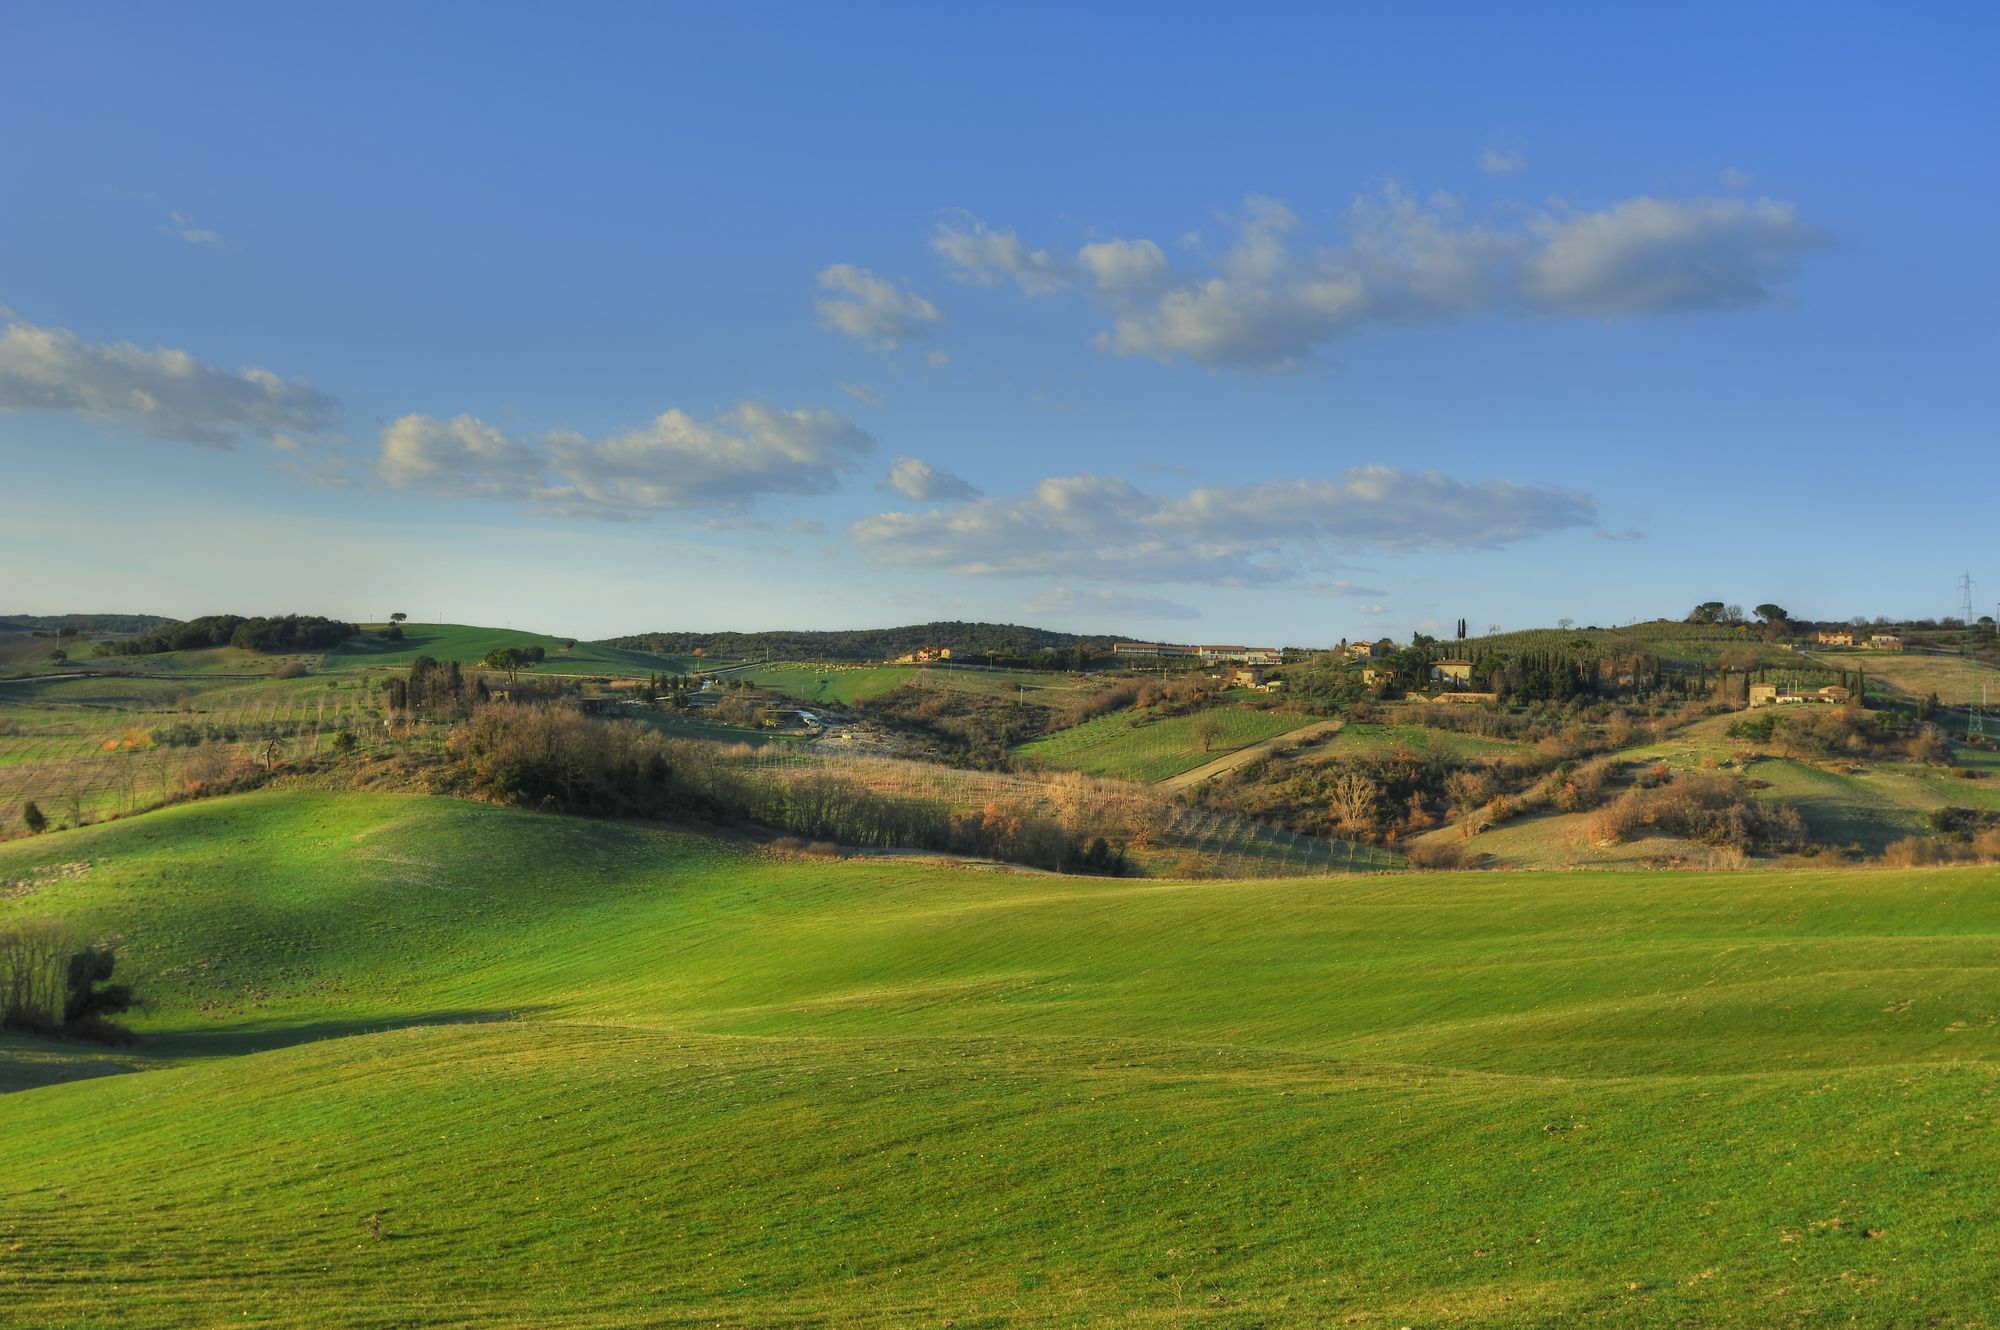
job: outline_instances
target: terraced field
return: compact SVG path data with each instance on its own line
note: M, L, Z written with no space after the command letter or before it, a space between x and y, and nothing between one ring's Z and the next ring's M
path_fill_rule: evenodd
M147 998L137 1050L100 1054L8 1036L0 1053L0 1321L20 1325L729 1326L1994 1325L1999 1266L2000 900L1989 870L1739 874L1484 874L1188 884L1069 879L880 860L801 862L698 836L412 796L241 796L0 847L0 923L33 916L124 936L121 971Z
M1314 721L1315 717L1301 713L1225 706L1157 720L1147 713L1128 710L1101 716L1021 746L1016 753L1055 769L1080 771L1090 775L1153 783L1192 769L1233 750L1284 734ZM1205 744L1199 727L1211 723L1218 727L1212 742Z

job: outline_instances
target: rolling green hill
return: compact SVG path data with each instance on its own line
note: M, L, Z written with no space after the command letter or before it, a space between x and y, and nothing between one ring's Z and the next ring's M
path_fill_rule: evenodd
M1162 719L1132 709L1097 717L1021 746L1017 752L1059 770L1077 770L1090 775L1148 782L1159 781L1192 769L1225 754L1311 723L1315 717L1299 712L1265 711L1233 706L1222 706ZM1211 746L1205 749L1198 727L1206 721L1213 721L1219 728Z
M535 669L545 673L614 674L678 673L713 665L715 661L689 656L669 656L582 641L566 649L561 638L518 630L460 625L405 623L402 641L382 641L372 629L325 654L328 669L368 666L407 668L417 657L427 655L441 661L476 662L496 648L542 646L548 658Z
M1034 701L1057 702L1095 686L1067 674L1021 670L993 670L903 665L868 665L824 662L816 663L776 663L730 672L729 679L745 681L804 701L847 705L876 699L907 685L997 695L1013 695L1016 690Z
M0 847L0 925L35 915L123 935L121 971L149 1000L132 1053L0 1040L0 1102L0 1322L15 1324L1094 1326L1992 1324L1995 1298L2000 899L1990 872L1478 875L1190 884L1073 879L886 859L795 860L676 830L553 818L417 796L269 794L226 799Z

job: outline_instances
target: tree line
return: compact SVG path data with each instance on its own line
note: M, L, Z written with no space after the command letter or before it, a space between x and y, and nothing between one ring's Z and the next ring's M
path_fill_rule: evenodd
M479 708L450 734L446 756L456 767L455 782L463 791L526 807L601 816L635 816L763 826L815 840L875 848L914 848L985 856L1065 872L1120 873L1124 853L1088 828L1070 825L1035 810L996 803L977 810L955 810L933 800L881 791L831 770L788 772L759 767L747 760L748 750L668 737L638 722L590 718L565 706L497 702Z
M866 661L893 659L928 647L948 647L954 652L954 661L1031 668L1075 668L1080 648L1087 663L1109 657L1115 640L1107 636L1084 636L1020 625L957 621L941 621L890 628L822 631L710 632L651 632L611 639L608 645L669 655L704 655L732 659L767 658Z
M325 650L339 645L359 632L355 625L314 615L245 616L221 614L175 623L119 640L98 642L93 649L99 657L144 655L227 646L267 654Z

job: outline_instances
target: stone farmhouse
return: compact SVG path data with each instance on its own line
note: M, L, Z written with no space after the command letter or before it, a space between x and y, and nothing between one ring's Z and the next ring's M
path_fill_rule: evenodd
M1791 690L1769 683L1751 683L1748 692L1748 707L1755 708L1771 705L1804 704L1843 704L1851 700L1851 690L1839 685L1830 685L1814 690Z
M1460 658L1448 658L1432 662L1430 676L1434 682L1447 682L1465 684L1470 683L1473 666L1471 661Z

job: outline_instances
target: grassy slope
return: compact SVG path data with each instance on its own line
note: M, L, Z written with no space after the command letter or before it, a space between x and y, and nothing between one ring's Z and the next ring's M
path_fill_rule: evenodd
M1806 653L1809 661L1831 668L1865 672L1869 680L1871 699L1878 689L1905 700L1915 700L1935 692L1945 706L1963 707L1974 697L1977 689L1983 685L1990 705L2000 706L2000 670L1982 663L1949 656L1855 650L1825 650Z
M176 1065L0 1097L0 1321L26 1324L1061 1325L1575 1324L1993 1324L2000 1222L1994 1190L1998 894L1988 873L1412 877L1316 883L1136 884L948 870L882 861L792 863L675 832L553 819L422 798L262 795L0 848L0 879L87 858L94 871L0 906L123 931L130 975L153 1000L142 1058Z
M910 683L971 692L1011 695L1017 685L1033 700L1056 702L1088 686L1067 675L1027 671L993 671L951 668L920 669L913 666L830 663L782 663L731 673L732 680L744 680L804 701L843 704L872 700Z
M1417 724L1371 723L1349 723L1327 741L1325 751L1342 755L1391 753L1401 749L1476 762L1523 752L1525 745L1514 741L1436 729Z
M703 658L664 656L581 641L566 651L560 638L524 631L474 626L405 623L403 641L385 642L369 632L325 654L328 669L376 666L406 669L419 655L473 664L495 648L542 646L548 658L534 669L543 673L612 674L678 673L715 664Z
M1314 722L1314 716L1225 706L1159 720L1143 719L1141 713L1129 710L1098 717L1022 746L1017 752L1057 769L1081 771L1091 775L1149 782L1159 781L1201 765L1231 751ZM1195 729L1204 717L1213 717L1223 728L1210 749L1205 752Z

